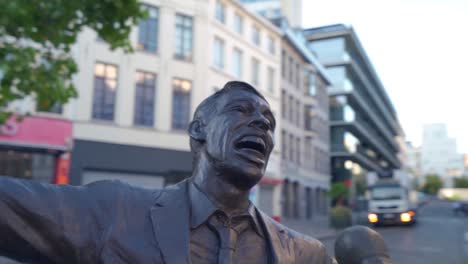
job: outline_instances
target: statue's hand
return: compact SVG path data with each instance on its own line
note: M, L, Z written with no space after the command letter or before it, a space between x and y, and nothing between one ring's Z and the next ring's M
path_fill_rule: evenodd
M339 264L391 264L392 262L389 256L387 248L383 239L376 231L364 226L354 226L344 230L338 237L335 243L335 252L336 258Z

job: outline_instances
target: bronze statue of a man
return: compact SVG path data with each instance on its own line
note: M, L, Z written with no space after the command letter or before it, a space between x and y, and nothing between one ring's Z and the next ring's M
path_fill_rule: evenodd
M265 98L249 84L242 82L228 82L224 88L206 99L199 105L189 126L190 146L194 155L193 176L173 186L160 190L145 190L114 181L102 181L79 187L42 184L35 182L3 178L0 182L0 254L17 260L38 263L164 263L171 264L194 263L276 263L280 264L299 263L324 264L333 262L320 242L290 230L268 217L249 202L249 191L263 177L274 142L275 119Z

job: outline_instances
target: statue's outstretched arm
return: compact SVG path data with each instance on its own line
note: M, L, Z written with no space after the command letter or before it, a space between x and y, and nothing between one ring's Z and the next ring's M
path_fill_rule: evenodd
M0 254L17 260L38 263L87 263L99 253L100 242L106 221L112 219L113 209L110 199L115 196L113 190L113 184L105 183L96 183L80 187L47 184L24 180L0 177Z

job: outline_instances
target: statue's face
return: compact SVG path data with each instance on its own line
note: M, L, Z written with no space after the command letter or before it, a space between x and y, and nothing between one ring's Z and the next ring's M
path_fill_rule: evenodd
M249 189L259 182L264 174L270 154L274 146L273 135L275 127L275 120L268 104L265 100L251 92L239 90L222 95L217 103L217 112L212 119L207 121L206 132L206 154L210 156L213 163L219 172L218 177L223 177L224 179L238 188L245 190Z

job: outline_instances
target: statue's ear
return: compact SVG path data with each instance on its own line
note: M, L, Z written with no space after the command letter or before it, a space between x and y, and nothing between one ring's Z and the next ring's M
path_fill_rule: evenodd
M206 136L205 125L200 120L196 119L197 120L193 120L189 125L188 131L191 138L192 138L200 142L205 142L206 138Z

